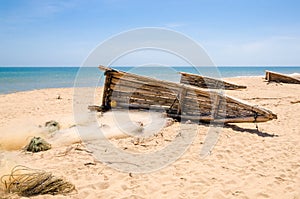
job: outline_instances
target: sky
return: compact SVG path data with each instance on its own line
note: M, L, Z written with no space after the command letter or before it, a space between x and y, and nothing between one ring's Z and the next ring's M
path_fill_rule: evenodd
M197 42L206 52L215 64L221 66L300 66L300 1L295 0L173 0L53 0L0 0L0 66L80 66L94 49L102 42L122 32L137 28L150 27L166 28L183 34ZM124 65L135 64L135 58L124 60Z

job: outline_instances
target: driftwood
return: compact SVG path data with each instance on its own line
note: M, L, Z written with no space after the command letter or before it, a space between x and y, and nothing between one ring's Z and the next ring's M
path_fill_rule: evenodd
M105 80L103 94L102 104L99 109L123 108L142 109L148 109L161 111L165 111L169 116L180 120L181 119L195 120L205 122L223 122L227 123L246 122L263 122L278 118L277 116L268 110L254 106L215 91L211 91L193 86L155 79L138 75L115 70L103 66L99 66L99 69L105 71Z
M300 78L294 77L287 75L283 74L270 71L266 71L266 74L265 79L270 82L272 81L276 82L289 83L296 84L300 84Z
M213 78L203 76L189 73L181 72L180 71L181 77L180 83L196 86L201 88L218 89L234 90L237 89L243 89L247 88L246 86L238 85L221 80Z

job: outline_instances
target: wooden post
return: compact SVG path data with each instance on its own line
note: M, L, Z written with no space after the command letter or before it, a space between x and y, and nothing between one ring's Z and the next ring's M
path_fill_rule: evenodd
M180 89L179 94L179 98L178 103L179 101L177 112L178 115L181 115L184 104L185 97L187 93L187 91L184 86Z
M109 97L108 94L109 96L110 86L111 78L111 74L109 74L108 70L105 74L105 80L103 92L102 101L102 106L105 107L109 107L109 102L107 101Z
M220 102L220 96L216 93L214 93L212 97L212 115L214 119L216 119L218 115L218 113Z

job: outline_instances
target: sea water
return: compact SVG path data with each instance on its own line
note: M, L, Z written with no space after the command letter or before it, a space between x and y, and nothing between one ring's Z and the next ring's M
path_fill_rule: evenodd
M103 72L96 67L0 67L0 94L5 94L14 92L48 88L58 88L80 86L84 87L95 86L99 86L103 85L103 78L104 80ZM179 82L180 78L179 71L198 74L210 77L220 78L229 77L254 76L263 76L266 70L289 74L300 74L300 66L288 67L251 67L247 66L233 67L191 67L187 66L175 67L119 67L117 66L112 68L120 70L147 76L163 80L166 80L175 82Z

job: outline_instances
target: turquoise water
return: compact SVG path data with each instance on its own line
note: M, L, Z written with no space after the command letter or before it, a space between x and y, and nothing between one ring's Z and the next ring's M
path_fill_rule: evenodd
M0 94L3 94L37 89L50 88L73 87L78 74L80 78L80 84L75 84L82 86L95 86L95 82L98 82L97 85L101 85L103 81L103 73L97 68L62 67L0 67ZM216 68L204 67L192 68L194 67L174 67L170 68L164 67L113 67L120 70L121 70L165 80L178 82L180 77L178 73L180 71L194 73L212 77L227 77L250 76L263 76L265 70L269 70L288 74L299 73L300 75L300 67L248 67L220 67Z

